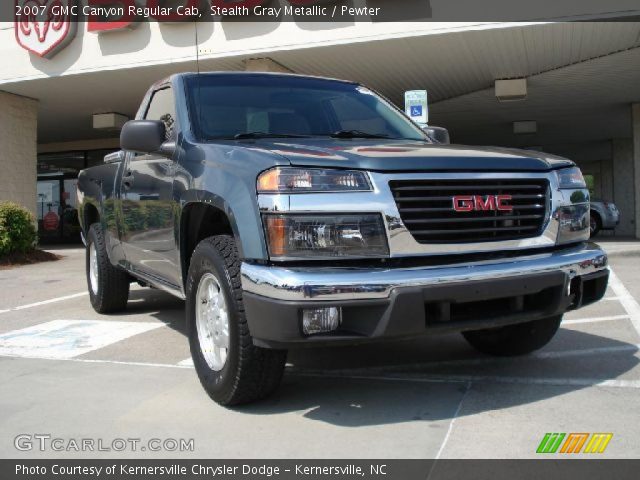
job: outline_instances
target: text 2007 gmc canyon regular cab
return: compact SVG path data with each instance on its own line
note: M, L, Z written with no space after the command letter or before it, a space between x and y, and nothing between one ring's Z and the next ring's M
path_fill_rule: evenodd
M79 209L87 250L87 275L91 304L100 313L125 309L131 281L163 289L185 300L191 354L202 385L213 399L224 406L262 399L278 387L289 348L349 344L458 331L478 350L493 355L523 355L547 345L559 327L564 312L599 300L607 289L607 255L589 240L589 194L580 171L572 161L535 152L437 144L387 100L358 83L303 76L255 73L178 74L151 87L136 116L121 131L121 151L107 157L104 164L82 171L79 177Z

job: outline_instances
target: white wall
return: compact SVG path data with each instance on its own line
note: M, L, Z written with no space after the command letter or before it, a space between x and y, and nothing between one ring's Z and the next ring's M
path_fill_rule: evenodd
M24 80L105 70L130 68L136 66L192 61L196 58L195 36L197 24L200 59L245 56L259 56L272 51L307 48L316 46L368 41L376 39L433 34L459 30L504 27L509 24L483 23L438 23L434 22L372 23L316 23L300 24L292 22L272 23L226 22L212 22L161 24L154 22L142 22L134 29L94 34L86 31L86 24L79 23L76 38L63 50L50 60L40 58L21 48L16 42L13 24L4 22L0 26L0 84Z

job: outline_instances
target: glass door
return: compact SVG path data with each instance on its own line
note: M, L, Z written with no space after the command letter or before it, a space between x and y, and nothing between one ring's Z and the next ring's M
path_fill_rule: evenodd
M37 208L38 230L40 240L51 240L60 238L62 230L61 213L62 215L61 206L62 202L61 193L62 182L60 177L56 178L48 178L45 176L39 176L37 183Z

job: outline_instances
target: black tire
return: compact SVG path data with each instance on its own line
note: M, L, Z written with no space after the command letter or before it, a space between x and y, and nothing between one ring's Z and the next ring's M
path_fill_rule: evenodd
M545 346L553 337L559 328L562 319L562 315L555 316L529 322L496 328L463 332L464 338L475 348L483 353L496 356L515 356L528 354Z
M240 274L240 264L234 239L226 234L207 238L198 244L191 258L187 281L186 318L191 354L200 382L210 397L219 404L226 406L245 404L267 397L278 388L284 371L287 353L285 350L275 350L259 348L254 345L247 323L244 310ZM228 348L224 365L220 370L214 370L206 361L200 344L196 322L196 304L198 287L205 274L213 274L225 298L229 327Z
M599 233L602 228L602 221L600 215L591 209L590 214L590 237L593 238Z
M86 262L86 275L91 304L95 311L102 314L118 312L124 310L127 304L131 279L127 273L118 267L112 265L108 257L102 227L99 223L91 224L87 237ZM92 286L90 267L91 248L95 246L97 261L97 287Z

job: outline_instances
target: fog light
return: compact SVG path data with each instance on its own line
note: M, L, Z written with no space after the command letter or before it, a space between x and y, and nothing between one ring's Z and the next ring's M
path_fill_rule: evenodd
M303 331L305 335L310 335L330 332L338 329L341 323L341 308L333 307L328 307L326 308L304 309L303 312Z

